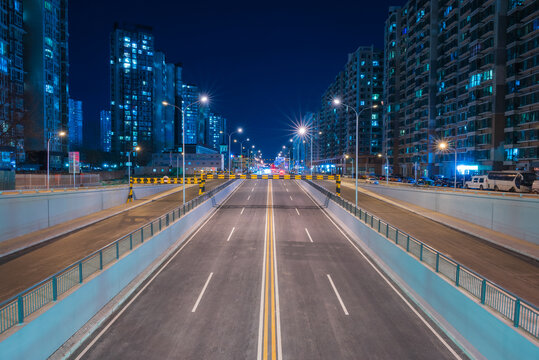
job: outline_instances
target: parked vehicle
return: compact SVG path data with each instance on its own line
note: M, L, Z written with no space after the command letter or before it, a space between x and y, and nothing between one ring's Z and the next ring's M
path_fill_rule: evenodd
M369 178L366 181L366 183L373 184L379 184L379 183L378 179L377 179L373 177Z
M536 179L536 175L532 172L516 171L493 171L488 173L487 177L488 179L488 188L497 191L524 192L531 192L533 184Z
M539 194L539 180L535 180L533 183L532 188L532 192L537 193L535 194Z
M475 175L477 176L472 176L472 178L470 181L466 181L465 186L466 189L477 189L481 190L488 189L488 180L486 175Z

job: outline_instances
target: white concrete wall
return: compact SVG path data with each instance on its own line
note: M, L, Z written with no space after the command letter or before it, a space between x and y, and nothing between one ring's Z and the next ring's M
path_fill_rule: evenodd
M0 195L0 242L6 240L68 221L125 203L128 195L128 186L105 189L95 189L61 192L9 195ZM143 185L134 187L134 197L138 199L177 187L178 185L171 184L169 185Z
M517 198L510 196L462 193L458 192L454 193L431 190L422 190L410 188L390 187L379 185L360 185L364 188L375 193L413 204L457 218L534 243L539 245L539 200L530 198Z

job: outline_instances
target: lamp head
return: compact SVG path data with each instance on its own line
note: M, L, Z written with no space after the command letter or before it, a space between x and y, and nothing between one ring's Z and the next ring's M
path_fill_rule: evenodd
M242 131L244 130L240 127L241 128L238 128L237 132L240 133L244 132Z
M142 149L138 146L137 146L133 149L136 151L140 151Z
M209 99L207 95L201 95L200 100L201 103L204 104L208 103L209 101Z
M162 105L167 106L170 104L166 101L162 101Z
M58 133L59 137L63 137L67 135L68 134L64 131L61 131Z
M302 126L298 128L298 134L301 136L305 135L307 131L306 127L304 126Z
M377 106L379 105L375 104L371 107L375 109L379 107Z
M442 150L446 150L448 147L448 143L445 141L441 141L438 145L438 149Z
M338 98L334 98L332 102L334 106L339 106L341 104L341 100Z

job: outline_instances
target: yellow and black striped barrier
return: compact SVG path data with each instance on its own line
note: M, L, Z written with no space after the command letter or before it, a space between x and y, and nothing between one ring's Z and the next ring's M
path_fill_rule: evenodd
M148 178L132 178L134 184L182 184L183 182L183 178L178 178L180 179L174 178L166 179L162 178L158 178L154 177L155 178L146 177ZM186 184L197 184L200 182L201 178L195 178L197 177L193 178L186 178Z
M247 175L223 174L216 175L212 174L203 175L201 176L207 179L258 179L291 180L335 180L340 179L340 175L276 175L261 175L251 174Z
M127 203L132 202L134 201L133 196L133 179L131 179L129 188L129 192L127 200Z
M336 184L336 195L340 197L341 195L341 176L339 175L337 175Z
M199 195L203 195L205 192L205 184L206 180L202 177L200 180L199 187Z

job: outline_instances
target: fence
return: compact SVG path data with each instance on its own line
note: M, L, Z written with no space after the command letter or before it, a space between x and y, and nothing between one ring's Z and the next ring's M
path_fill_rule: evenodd
M183 205L148 223L97 251L89 255L24 291L0 304L0 334L15 325L23 323L26 317L48 304L56 300L60 296L81 283L91 275L100 271L108 265L115 262L121 257L163 230L211 197L231 183L227 182L220 185L204 194L193 199Z
M521 328L536 338L539 338L539 309L531 304L481 276L452 259L406 233L392 226L386 222L356 206L350 202L338 196L321 186L313 182L308 183L327 197L327 201L332 200L370 227L390 240L433 270L451 281L455 286L464 290L469 294L480 301L480 303L496 311L511 322L516 327Z

